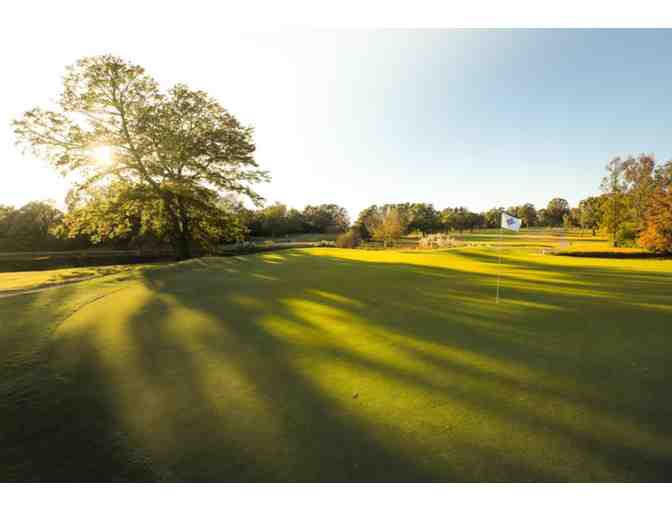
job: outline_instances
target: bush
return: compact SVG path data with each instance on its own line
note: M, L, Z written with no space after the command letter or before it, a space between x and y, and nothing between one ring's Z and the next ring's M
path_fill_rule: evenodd
M441 233L431 234L421 237L418 243L420 248L427 249L448 248L456 246L460 244L459 242L447 234Z
M622 223L619 227L616 233L616 245L622 247L632 247L636 246L636 242L637 234L635 227L632 223Z
M335 243L336 247L343 248L356 248L361 244L362 240L361 235L358 229L352 229L347 232L342 234L337 237Z

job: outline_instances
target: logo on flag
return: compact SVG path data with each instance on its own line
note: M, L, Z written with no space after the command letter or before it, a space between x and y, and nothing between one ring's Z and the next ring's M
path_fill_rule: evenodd
M505 213L502 213L501 220L501 227L510 230L517 231L521 228L522 220L509 215Z

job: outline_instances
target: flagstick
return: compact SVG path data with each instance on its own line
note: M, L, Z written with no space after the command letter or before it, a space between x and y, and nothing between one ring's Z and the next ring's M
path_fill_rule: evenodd
M498 276L497 281L496 304L499 304L500 287L501 271L502 253L501 254L502 246L501 247L502 242L503 230L500 226L499 251Z

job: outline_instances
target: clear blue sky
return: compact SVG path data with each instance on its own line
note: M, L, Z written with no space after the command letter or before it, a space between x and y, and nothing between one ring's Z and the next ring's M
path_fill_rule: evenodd
M612 156L652 152L661 160L672 159L672 30L497 30L489 31L295 31L230 34L174 41L166 33L162 45L154 44L139 35L115 38L114 32L97 42L57 41L32 55L19 48L9 59L10 76L22 75L18 67L28 59L38 59L31 75L33 85L17 81L10 104L5 92L0 109L5 119L55 96L63 67L82 55L111 51L145 66L166 87L178 81L209 91L244 122L256 126L259 164L270 171L274 181L260 190L270 201L279 200L298 208L310 203L334 202L346 206L352 215L370 204L406 201L432 202L438 208L463 205L474 210L530 202L541 208L556 195L568 199L572 205L598 190L605 164ZM19 165L23 173L0 195L0 202L24 203L27 199L52 197L61 202L65 187L35 176L48 170L14 153L8 128L2 127L3 165Z

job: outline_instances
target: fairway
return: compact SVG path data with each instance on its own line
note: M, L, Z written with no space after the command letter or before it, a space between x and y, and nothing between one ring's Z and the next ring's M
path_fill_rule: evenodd
M672 286L672 260L584 259L539 254L539 249L506 246L502 252L502 301L495 305L498 252L490 247L467 247L443 251L303 249L227 258L207 258L150 267L0 300L0 480L311 481L672 481Z

